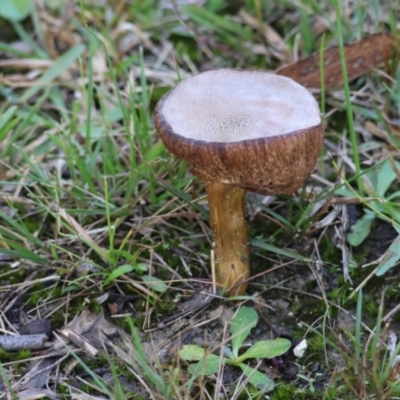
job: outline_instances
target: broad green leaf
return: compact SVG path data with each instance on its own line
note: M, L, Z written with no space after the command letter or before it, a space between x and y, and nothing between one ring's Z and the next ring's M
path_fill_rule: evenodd
M310 261L310 259L299 254L291 250L282 249L272 245L268 244L256 239L253 239L249 241L251 245L258 247L271 252L285 256L289 258L296 259L301 261L306 262Z
M400 198L400 191L396 191L392 193L386 197L387 202L388 201L391 201L398 198L399 196Z
M366 186L365 185L366 190L368 187L368 195L372 196L377 194L377 185L378 179L377 175L380 167L380 165L376 165L373 169L368 169L370 170L365 171L363 175L365 176L368 182L369 183L365 182Z
M350 198L354 197L354 193L347 188L347 187L343 185L343 186L338 187L335 191L335 193L336 195L348 198Z
M244 364L240 364L240 368L242 369L244 374L249 378L249 382L257 389L261 391L269 392L273 390L275 386L273 380L270 379L266 374L252 368Z
M391 203L393 204L385 204L385 212L398 224L400 224L400 210L398 202L397 204Z
M224 359L217 356L213 354L207 354L204 359L196 363L191 364L187 370L194 376L201 376L210 375L218 372L219 368L220 368L220 364L224 362Z
M183 360L190 361L200 361L204 356L205 352L204 348L201 347L196 345L184 345L182 349L179 351L179 355Z
M146 272L148 269L148 264L144 263L139 263L135 264L135 270L139 272Z
M249 334L252 328L256 326L258 322L258 317L257 313L253 308L247 307L241 307L232 319L230 327L230 332L232 335L232 350L234 358L237 358L239 350L245 340Z
M393 198L389 201L387 198L385 202L381 202L375 201L369 204L374 208L372 209L378 217L380 217L380 214L384 214L384 216L390 217L393 221L388 220L393 226L395 228L400 225L400 204L397 198Z
M383 259L382 260L378 266L376 273L377 276L381 276L384 274L396 264L400 259L400 234L392 243L389 248L384 255Z
M224 359L222 359L218 356L207 352L203 348L196 345L186 345L179 351L179 355L183 360L190 361L200 361L190 365L188 369L191 374L196 377L202 375L209 375L217 372L219 368L221 362L224 362Z
M281 355L285 353L289 350L291 346L291 342L287 339L279 338L274 340L260 341L257 342L253 345L244 353L235 360L240 363L250 358L266 358L270 359Z
M131 272L135 269L133 266L129 265L122 265L111 272L103 283L103 286L105 286L119 277L124 274Z
M20 21L26 18L31 12L33 8L33 0L1 0L0 12L0 16L6 19L14 21Z
M397 177L396 173L393 170L391 166L389 161L387 160L382 164L378 173L377 174L377 181L376 194L381 197L383 197L390 186ZM396 167L399 169L400 164L399 163L395 163Z
M225 357L229 359L232 360L234 359L234 356L231 349L227 346L224 346L223 351L224 358Z
M162 293L163 292L167 289L167 286L165 282L156 277L148 275L144 275L146 276L142 276L142 278L143 282L147 283L147 284L150 288L156 292Z
M347 239L349 243L353 246L357 246L361 244L365 239L369 235L372 222L375 218L375 214L371 211L367 209L364 209L365 213L363 217L358 220L351 228L351 233L348 234Z

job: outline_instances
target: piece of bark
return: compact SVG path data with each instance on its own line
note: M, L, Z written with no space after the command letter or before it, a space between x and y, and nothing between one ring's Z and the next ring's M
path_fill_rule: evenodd
M7 351L32 350L38 350L42 349L46 347L46 343L48 339L47 335L43 334L37 334L31 335L0 336L0 348L1 348Z
M372 70L382 64L388 62L394 53L395 47L395 41L393 37L386 33L376 33L368 36L356 42L344 46L347 73L349 81L357 78ZM309 88L320 88L320 55L317 53L309 57L279 68L275 71L277 74L286 76ZM339 48L337 46L324 50L324 71L325 89L329 89L333 87L341 85L343 82L340 60Z
M39 320L34 320L24 325L19 329L19 333L22 335L26 335L43 334L48 335L46 336L50 338L52 329L51 328L51 324L49 320L45 319L37 319Z

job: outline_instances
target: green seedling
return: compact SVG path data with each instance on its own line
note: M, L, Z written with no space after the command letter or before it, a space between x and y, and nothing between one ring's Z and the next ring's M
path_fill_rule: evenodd
M353 246L358 246L369 236L373 221L379 218L390 222L396 230L400 233L400 209L398 199L400 196L400 191L388 192L393 183L398 179L400 168L400 163L392 160L387 159L376 168L370 170L366 174L370 184L369 193L372 199L376 199L365 204L364 215L351 227L352 231L347 237L348 242ZM400 258L400 234L393 242L381 260L376 272L377 276L381 276L399 262ZM345 195L346 189L342 188L337 191L337 194Z
M352 227L352 231L348 236L348 242L353 246L359 246L370 234L372 222L378 217L392 223L397 230L400 226L400 208L398 202L398 198L400 195L400 191L396 191L388 194L389 189L397 178L400 167L400 163L392 160L386 160L377 167L368 171L365 174L368 179L369 183L368 193L372 201L365 203L364 214ZM336 193L340 195L350 195L345 188L341 188Z
M257 389L264 392L268 392L274 390L274 384L273 380L263 373L249 366L248 361L252 359L260 359L264 358L269 359L280 356L288 351L292 343L287 339L280 338L272 340L262 340L255 343L245 351L240 353L242 347L251 330L258 324L258 317L257 313L254 309L247 307L241 307L232 319L230 325L231 341L230 346L224 345L222 355L212 354L205 349L196 345L185 345L179 353L180 357L184 360L189 361L197 361L189 366L188 370L192 377L188 384L190 384L198 377L217 373L225 364L241 368L248 381L252 385Z

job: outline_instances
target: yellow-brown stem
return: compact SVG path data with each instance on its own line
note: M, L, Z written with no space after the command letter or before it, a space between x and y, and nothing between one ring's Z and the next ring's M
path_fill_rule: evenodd
M240 295L244 293L247 287L247 282L239 283L248 279L250 272L248 235L244 205L245 191L241 188L224 184L207 182L206 185L210 212L211 226L214 236L214 251L215 257L216 279L218 287L228 289L228 296Z

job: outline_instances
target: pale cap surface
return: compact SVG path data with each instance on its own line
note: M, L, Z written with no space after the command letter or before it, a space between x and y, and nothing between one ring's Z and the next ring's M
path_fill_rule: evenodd
M178 84L168 96L168 100L163 104L162 113L175 133L187 138L209 142L229 142L276 136L318 125L321 121L320 111L317 102L307 89L288 78L271 73L255 71L245 71L224 69L215 71L206 72L185 80Z

